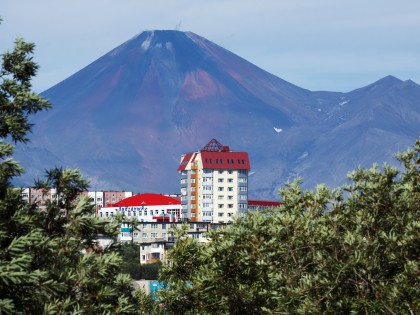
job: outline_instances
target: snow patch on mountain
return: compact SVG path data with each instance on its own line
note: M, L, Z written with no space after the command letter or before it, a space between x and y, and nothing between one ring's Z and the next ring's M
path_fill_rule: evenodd
M142 42L141 47L143 50L147 50L150 46L152 39L154 35L154 34L153 30L148 37L147 38L147 39Z

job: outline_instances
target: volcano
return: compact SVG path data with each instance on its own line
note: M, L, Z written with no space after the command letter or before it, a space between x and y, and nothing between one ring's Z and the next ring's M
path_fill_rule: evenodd
M140 192L177 193L179 189L178 165L182 154L200 149L211 139L215 138L235 151L249 152L252 170L249 185L251 198L276 198L279 187L296 177L302 177L305 188L323 182L336 187L344 182L347 172L359 166L369 166L373 163L387 161L394 165L393 153L404 150L413 144L420 129L420 86L410 80L405 81L389 76L370 85L347 93L312 91L296 86L269 73L229 51L194 33L162 30L143 32L122 44L71 76L40 94L52 102L53 109L33 117L34 127L30 146L17 146L16 159L21 161L28 173L15 184L28 186L50 166L79 167L90 181L92 190L107 190L114 189Z

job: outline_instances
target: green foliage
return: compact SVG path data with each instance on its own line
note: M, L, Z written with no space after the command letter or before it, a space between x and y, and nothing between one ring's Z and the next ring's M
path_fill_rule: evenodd
M140 262L139 244L128 244L124 243L126 244L122 244L119 251L122 257L123 262L121 265L121 272L124 273L129 274L133 279L138 280L142 279L149 280L157 280L159 271L162 267L162 263L158 262L150 264L145 264L141 265Z
M49 103L31 91L30 79L35 75L37 68L31 57L34 46L19 39L13 51L4 54L0 71L0 258L0 314L137 314L137 300L132 293L131 277L120 272L122 258L116 253L113 245L106 248L99 247L96 236L101 235L116 238L119 226L118 222L110 224L95 216L95 210L89 199L77 197L89 186L78 170L57 168L47 171L45 180L37 181L37 187L43 189L56 188L57 198L41 209L22 200L22 189L14 188L9 184L12 178L21 174L23 170L19 164L12 159L13 145L5 143L6 139L16 142L27 142L26 134L32 129L28 120L28 116L50 107Z
M406 169L401 173L385 164L381 169L376 166L370 169L359 169L349 174L350 184L333 191L321 184L313 191L304 191L299 180L289 184L280 190L283 202L281 207L271 211L250 213L230 226L209 232L209 244L200 244L192 239L181 237L170 254L171 264L163 267L161 278L168 286L159 296L165 314L341 314L420 314L419 258L420 212L420 139L413 149L397 155Z
M2 54L2 65L0 71L0 138L5 138L9 136L15 141L27 142L26 134L31 131L31 125L28 121L28 116L43 110L50 108L50 103L31 91L31 80L36 74L38 67L36 63L32 60L32 56L35 45L31 43L26 43L21 39L17 39L13 51Z

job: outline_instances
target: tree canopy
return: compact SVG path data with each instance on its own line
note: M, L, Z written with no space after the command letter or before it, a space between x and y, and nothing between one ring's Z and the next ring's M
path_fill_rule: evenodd
M35 204L31 205L22 198L22 190L11 186L10 179L23 173L22 167L12 159L13 145L6 141L27 142L27 133L31 131L29 116L51 107L50 103L31 91L31 81L38 67L32 59L34 45L18 39L13 50L3 54L0 72L0 272L0 314L137 314L136 301L132 293L131 280L129 276L120 273L121 258L111 247L101 248L97 242L98 235L106 235L115 238L119 227L118 221L110 224L96 217L94 207L88 198L79 198L80 193L88 188L88 183L84 180L78 170L56 168L46 172L46 178L35 183L39 189L56 188L57 198L49 202L43 210Z
M418 314L420 309L419 263L420 206L420 139L412 149L397 156L405 168L403 172L387 165L365 169L361 168L349 174L350 184L334 190L320 184L314 191L305 191L298 180L281 189L282 206L273 210L249 213L236 221L233 225L209 232L209 243L203 245L190 238L180 237L169 257L173 262L163 267L160 280L168 284L159 297L165 313L174 314L398 314Z

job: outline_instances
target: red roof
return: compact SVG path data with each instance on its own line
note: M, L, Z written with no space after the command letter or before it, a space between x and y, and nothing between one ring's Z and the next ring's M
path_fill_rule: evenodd
M258 200L248 200L248 204L249 206L266 207L279 207L282 203L279 201Z
M217 152L201 151L202 164L204 169L229 169L246 170L250 170L250 164L248 154L247 152Z
M158 194L147 193L145 194L140 194L130 197L124 199L116 203L108 205L110 206L119 207L145 206L170 205L180 205L181 203L180 201L171 197Z
M185 170L185 169L188 164L189 160L190 160L193 153L187 153L184 157L182 161L181 162L181 163L178 168L178 172L179 171Z

